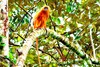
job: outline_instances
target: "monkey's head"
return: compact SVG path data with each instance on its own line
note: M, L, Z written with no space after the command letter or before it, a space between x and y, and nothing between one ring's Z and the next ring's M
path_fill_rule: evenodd
M43 11L50 11L50 7L49 6L45 6L41 9L43 9Z
M48 7L44 7L45 12L47 9L48 11Z

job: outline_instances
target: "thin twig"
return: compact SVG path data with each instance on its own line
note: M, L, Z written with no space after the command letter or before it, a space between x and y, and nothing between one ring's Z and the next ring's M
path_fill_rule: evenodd
M99 46L95 48L96 51L99 47L100 49L100 44Z
M92 28L90 28L90 38L93 51L93 56L96 61L96 56L95 49L92 36Z

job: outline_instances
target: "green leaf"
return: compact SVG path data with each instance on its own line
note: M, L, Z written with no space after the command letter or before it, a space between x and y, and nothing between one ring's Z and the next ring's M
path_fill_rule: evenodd
M70 34L68 33L65 34L66 37L70 37Z
M9 58L15 65L16 63L16 59L13 55L13 53L9 52Z
M54 63L53 64L52 66L55 67L58 65Z
M14 64L16 64L16 60L17 61L15 57L13 60L12 60Z
M27 18L25 18L25 22L28 23L29 23L29 19Z
M76 35L75 40L79 40L83 37L80 36L77 36Z
M52 17L52 20L57 24L55 25L60 25L61 23L60 18Z
M68 5L67 8L67 12L71 12L71 6Z
M18 37L18 41L21 41L23 39L20 37Z
M58 17L56 20L57 23L55 24L59 25L60 23L60 19Z
M14 58L12 53L10 51L9 53L9 59L12 60Z
M1 43L1 46L5 46L6 44L5 43Z
M52 67L52 64L50 64L49 67Z
M63 53L65 55L65 57L68 53L64 48Z

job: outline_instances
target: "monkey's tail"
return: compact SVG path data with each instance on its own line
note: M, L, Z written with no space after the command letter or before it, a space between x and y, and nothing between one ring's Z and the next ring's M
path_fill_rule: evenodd
M36 49L38 56L38 62L40 67L41 67L40 56L38 49L38 38L36 38Z

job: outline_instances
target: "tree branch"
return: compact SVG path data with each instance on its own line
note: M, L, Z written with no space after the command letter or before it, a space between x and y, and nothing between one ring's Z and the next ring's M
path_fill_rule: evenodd
M22 48L21 46L22 53L23 54L19 56L17 60L16 67L23 67L24 63L24 62L26 59L28 52L31 47L33 42L35 42L36 37L38 37L46 34L47 32L48 36L50 36L55 39L56 39L61 42L67 47L74 52L83 59L90 65L92 64L90 63L96 64L100 64L100 62L94 61L91 59L90 58L85 52L84 53L82 49L79 49L82 47L78 45L78 47L76 44L72 43L67 39L69 38L66 38L63 36L59 34L54 31L47 28L47 30L43 29L40 29L33 32L26 38L24 43L23 46Z
M96 51L99 47L100 49L100 44L99 46L95 48Z
M31 33L25 40L25 43L24 41L22 48L21 46L21 50L22 54L18 57L17 62L15 66L16 67L23 67L25 61L27 56L28 52L30 49L33 43L34 42L35 42L36 37L38 37L44 34L46 34L46 31L44 29L41 29L37 30Z
M96 61L96 56L95 49L92 36L92 27L90 30L90 38L93 51L93 57Z

